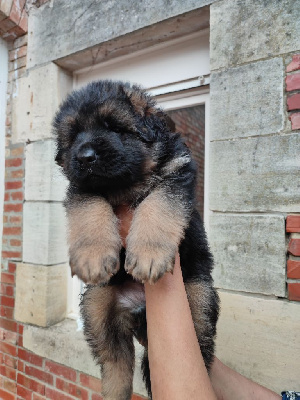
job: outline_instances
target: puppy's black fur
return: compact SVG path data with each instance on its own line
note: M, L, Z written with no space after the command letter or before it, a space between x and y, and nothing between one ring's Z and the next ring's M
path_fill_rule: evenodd
M73 273L89 284L81 303L81 312L84 322L84 332L97 362L101 365L103 384L103 395L105 399L126 400L131 398L134 361L133 335L146 346L143 364L144 377L150 397L151 387L147 354L147 342L144 292L142 283L146 281L155 282L166 272L173 269L176 251L179 245L182 272L200 347L208 370L212 361L219 306L211 275L213 260L209 250L202 222L194 207L195 199L196 169L189 151L178 133L170 132L167 116L156 106L154 100L139 87L120 82L98 81L71 93L61 106L54 120L54 128L57 139L57 160L70 182L65 205L68 214L70 264ZM122 249L118 229L118 221L113 211L115 206L125 204L134 209L134 215L127 241L127 250Z

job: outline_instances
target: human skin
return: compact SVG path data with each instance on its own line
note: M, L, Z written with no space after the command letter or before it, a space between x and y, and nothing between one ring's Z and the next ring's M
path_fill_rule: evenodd
M228 367L215 357L211 369L209 378L197 339L181 272L179 254L176 255L173 274L167 273L153 285L146 282L145 287L149 364L153 400L197 400L201 399L210 400L280 400L280 396L244 377ZM126 238L131 223L133 212L126 206L120 206L115 210L120 221L120 233L123 244L126 248Z

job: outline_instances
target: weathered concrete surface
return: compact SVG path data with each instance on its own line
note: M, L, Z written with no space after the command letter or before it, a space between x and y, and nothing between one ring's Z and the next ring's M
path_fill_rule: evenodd
M47 62L59 59L97 45L110 42L117 38L174 17L174 21L167 22L164 34L158 34L153 30L147 34L123 43L121 47L125 47L125 54L134 41L138 49L143 48L170 37L175 37L176 32L181 30L181 19L179 15L195 10L210 4L216 0L188 0L181 2L174 0L159 0L154 3L150 0L120 0L113 0L102 2L92 0L80 1L57 0L38 8L31 8L29 16L28 68ZM103 50L105 58L121 50L119 45L114 42L104 49L96 49L91 59L97 57L96 63L100 61L97 52ZM188 24L190 30L183 29L187 34L194 27L201 29L201 19L199 24ZM73 70L83 65L79 64L74 66L70 60L69 67ZM85 53L85 57L91 56Z
M46 201L50 200L55 201L61 201L64 199L67 185L67 180L62 173L60 168L54 161L56 152L55 148L55 144L53 140L46 140L44 141L39 141L31 143L26 146L25 169L25 200L35 200Z
M82 331L77 331L77 325L74 320L66 319L65 321L47 329L38 328L33 326L24 326L23 343L25 348L41 356L93 376L100 378L100 369L95 363L90 353L90 349L84 339ZM133 381L134 392L146 396L147 394L142 380L142 376L140 367L143 348L139 343L135 341L136 362L135 366L134 383Z
M23 262L36 264L49 265L63 263L68 261L66 239L66 221L64 207L59 203L33 202L25 202L24 205L23 230Z
M300 140L299 133L244 139L232 141L217 141L210 144L210 155L209 160L210 164L209 203L210 209L218 211L269 211L300 212L299 180L300 162Z
M283 216L271 215L247 215L231 214L227 215L213 213L210 218L209 241L215 261L215 267L213 273L216 287L231 290L280 296L285 296L285 268L286 264L285 231L285 221Z
M45 327L52 325L64 319L66 315L67 303L67 275L69 271L69 267L65 264L45 267L45 266L34 265L18 263L16 273L16 288L15 311L15 319L19 321Z
M211 69L213 70L230 66L234 66L242 63L260 59L299 50L300 24L300 3L296 0L224 0L215 3L211 7L211 16L210 20L211 34Z
M221 312L217 328L216 355L226 364L239 372L243 375L273 390L279 394L284 388L299 388L300 356L300 337L299 333L300 319L300 305L292 302L228 293L220 291L221 305Z
M59 67L52 63L29 71L28 75L16 80L15 89L13 95L12 118L12 139L13 143L25 142L28 140L35 141L52 137L52 132L51 124L55 113L58 107L61 102L72 88L72 77L66 73Z
M210 111L211 117L211 140L261 135L279 132L283 127L284 118L283 93L283 74L284 72L282 59L276 58L229 69L227 71L211 74L210 92L211 100L211 107Z

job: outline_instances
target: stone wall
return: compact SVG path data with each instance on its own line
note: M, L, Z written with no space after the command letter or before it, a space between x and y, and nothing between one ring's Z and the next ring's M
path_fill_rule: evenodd
M300 5L292 0L277 1L223 0L212 5L210 22L211 34L211 122L209 203L211 211L209 236L216 266L214 272L216 286L220 289L222 309L218 332L217 353L224 362L264 385L278 391L289 384L296 387L297 379L294 372L300 368L300 364L291 360L295 351L300 349L299 337L293 334L288 340L283 332L296 330L293 319L299 321L300 310L299 305L288 301L299 301L299 217L300 209L299 186L299 154L300 150L299 129L299 63ZM271 340L276 341L276 348L271 344ZM285 327L280 334L280 325ZM281 362L282 358L289 361Z

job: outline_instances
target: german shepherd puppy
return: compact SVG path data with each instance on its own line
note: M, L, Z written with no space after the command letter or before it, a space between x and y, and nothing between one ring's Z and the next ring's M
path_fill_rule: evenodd
M142 368L147 389L151 398L151 386L147 353L147 333L143 282L155 283L164 273L172 271L176 252L179 246L182 273L200 347L208 370L213 358L219 303L211 275L213 260L209 250L202 221L194 207L195 201L196 167L189 150L178 133L174 133L168 128L167 117L156 105L152 97L139 87L127 83L108 81L97 81L71 93L60 107L55 117L53 126L57 141L56 162L62 166L69 183L65 206L67 212L70 265L72 272L89 285L81 300L81 314L84 321L84 332L97 363L101 365L103 385L103 396L105 400L127 400L131 398L134 366L134 354L133 335L146 346ZM117 218L114 212L114 207L125 204L134 209L133 221L127 238L127 249L122 248Z

